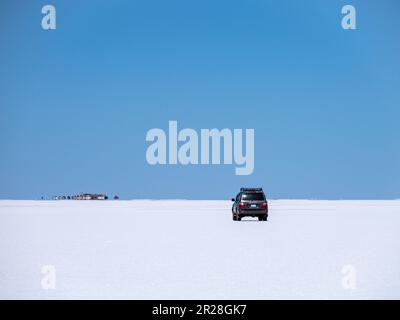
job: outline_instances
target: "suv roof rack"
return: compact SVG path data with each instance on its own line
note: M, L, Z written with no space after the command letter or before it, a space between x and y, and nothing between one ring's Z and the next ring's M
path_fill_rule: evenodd
M240 188L240 191L243 192L261 192L264 190L261 188Z

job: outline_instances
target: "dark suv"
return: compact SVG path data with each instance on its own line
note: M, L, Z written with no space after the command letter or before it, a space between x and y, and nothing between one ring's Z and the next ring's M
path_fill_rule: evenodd
M233 221L240 221L242 217L248 216L253 217L258 217L258 221L267 221L268 215L268 203L263 192L262 188L241 188L239 193L234 200L232 197L233 204L232 207Z

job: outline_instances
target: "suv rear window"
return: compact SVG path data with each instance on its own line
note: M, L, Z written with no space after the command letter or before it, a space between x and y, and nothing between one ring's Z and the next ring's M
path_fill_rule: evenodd
M256 193L243 193L242 196L241 200L257 201L261 201L265 200L264 194L260 192Z

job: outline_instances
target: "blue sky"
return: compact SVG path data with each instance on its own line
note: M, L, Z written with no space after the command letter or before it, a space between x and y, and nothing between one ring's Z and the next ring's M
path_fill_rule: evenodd
M397 0L343 1L251 1L240 0L218 1L20 1L2 0L0 6L0 198L35 198L82 192L105 192L127 198L229 199L242 186L263 186L269 198L382 199L400 198L400 40L400 6ZM151 166L146 163L146 131L158 127L167 130L169 120L178 120L178 128L255 128L255 170L251 176L235 176L233 165L184 166L180 165ZM57 8L57 30L45 31L41 28L41 7L51 3ZM357 30L342 30L341 25L341 7L346 4L355 5L357 12Z

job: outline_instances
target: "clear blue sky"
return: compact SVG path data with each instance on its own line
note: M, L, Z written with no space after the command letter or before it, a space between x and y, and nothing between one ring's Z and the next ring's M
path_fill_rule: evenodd
M242 186L263 186L269 198L383 199L400 197L400 4L398 0L328 1L207 0L129 1L29 1L1 0L0 5L0 198L35 198L82 192L105 192L127 198L229 199ZM169 120L177 120L179 128L255 128L255 172L249 176L234 176L234 166L149 166L146 161L146 132L153 127L167 128ZM44 32L41 27L41 7L51 3L57 8L57 30ZM357 8L357 30L342 30L341 25L341 7L350 3Z

